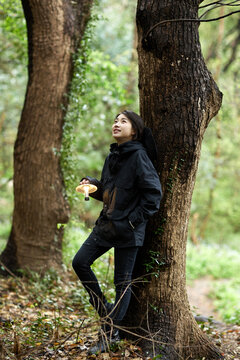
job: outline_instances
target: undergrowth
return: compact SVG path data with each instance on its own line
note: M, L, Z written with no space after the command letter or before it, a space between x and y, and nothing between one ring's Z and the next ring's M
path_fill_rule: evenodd
M68 230L69 241L65 240L64 257L65 263L61 272L51 269L43 276L36 273L23 271L20 278L14 277L0 278L2 298L0 305L1 313L0 320L1 324L0 331L1 346L4 350L5 359L22 359L26 360L64 357L65 353L73 359L77 359L80 352L85 359L87 349L96 338L99 322L96 313L90 304L86 292L71 268L70 260L90 231L78 228L74 224L74 231ZM188 250L187 267L188 279L195 279L200 276L211 275L217 282L211 294L219 311L226 322L239 324L239 302L236 297L240 285L237 265L238 255L230 250L225 249L225 267L228 266L230 255L232 260L228 270L224 269L224 260L220 259L221 251L217 252L215 246L211 247L202 244L199 248L189 245ZM94 270L104 290L109 296L110 301L114 300L113 283L113 252L110 251L94 263ZM125 343L119 351L132 355L127 357L137 358L136 352L141 350L129 343Z

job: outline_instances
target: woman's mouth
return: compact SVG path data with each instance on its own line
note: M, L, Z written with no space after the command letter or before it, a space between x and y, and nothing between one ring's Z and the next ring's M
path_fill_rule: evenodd
M120 129L113 129L113 132L114 134L120 132Z

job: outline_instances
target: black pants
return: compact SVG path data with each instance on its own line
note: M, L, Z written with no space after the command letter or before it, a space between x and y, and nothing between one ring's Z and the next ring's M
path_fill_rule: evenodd
M95 307L101 317L103 314L103 307L108 307L110 310L110 304L107 304L106 300L101 290L97 279L90 266L92 265L95 260L108 251L112 247L105 247L101 246L96 242L96 234L92 233L83 244L73 259L72 265L76 273L90 296L90 302ZM115 301L112 312L111 310L109 316L112 319L113 323L119 325L121 321L124 317L128 308L131 296L131 290L132 274L138 250L138 247L130 247L128 248L114 248L114 281L116 293Z

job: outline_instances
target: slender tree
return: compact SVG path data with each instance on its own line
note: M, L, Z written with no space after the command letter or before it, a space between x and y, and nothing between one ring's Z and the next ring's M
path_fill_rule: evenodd
M14 150L14 208L11 233L6 247L1 256L1 262L12 271L21 268L27 268L37 271L50 268L61 263L61 256L62 230L57 228L58 223L67 223L69 216L69 207L64 194L63 180L60 165L59 152L61 145L64 118L68 100L66 95L69 89L73 71L73 56L77 51L89 17L92 0L80 0L76 1L64 0L21 0L27 25L28 43L28 82L25 100Z
M144 280L132 287L134 291L125 326L138 328L133 330L142 336L141 345L151 355L159 354L164 360L187 359L222 359L222 355L199 328L190 310L186 287L185 271L187 231L192 196L204 133L210 121L217 113L221 105L221 94L206 66L201 51L197 21L186 21L179 19L198 19L198 7L201 1L197 0L138 0L137 13L140 104L141 114L147 125L152 128L157 144L159 158L156 166L160 176L164 194L159 213L150 221L144 247L139 259L140 267L137 271L137 275L144 275Z

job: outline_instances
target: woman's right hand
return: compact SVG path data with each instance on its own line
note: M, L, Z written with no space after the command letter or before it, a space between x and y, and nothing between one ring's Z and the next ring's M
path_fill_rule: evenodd
M86 184L90 184L90 181L87 179L85 178L81 180L79 184L79 185Z

